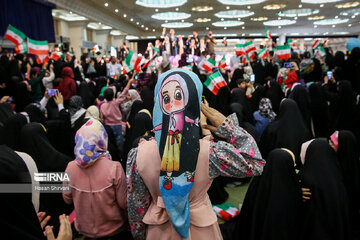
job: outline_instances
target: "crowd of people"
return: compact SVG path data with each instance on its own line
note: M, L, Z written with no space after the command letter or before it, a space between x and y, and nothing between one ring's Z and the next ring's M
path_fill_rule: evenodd
M309 51L299 54L293 51L288 61L280 60L271 50L268 57L262 59L256 54L244 65L240 57L234 54L227 68L217 67L213 71L220 72L226 83L216 95L203 84L211 73L202 67L202 62L209 58L215 59L215 40L210 34L203 40L199 39L196 31L185 41L164 29L163 40L154 42L160 58L154 61L155 51L151 43L145 56L154 62L142 66L140 71L122 72L127 51L125 44L120 57L101 58L69 55L39 65L30 54L11 54L5 49L1 50L0 66L0 184L35 184L33 173L54 172L68 172L71 178L62 184L70 187L70 191L55 193L31 191L18 193L0 192L0 221L5 239L53 239L66 240L83 236L87 239L237 239L245 240L278 239L360 239L360 165L359 156L360 130L360 48L355 48L350 52L334 52L328 47L324 58ZM225 185L251 182L239 214L220 226L211 204L222 204L228 197ZM182 55L175 66L170 60L171 55Z

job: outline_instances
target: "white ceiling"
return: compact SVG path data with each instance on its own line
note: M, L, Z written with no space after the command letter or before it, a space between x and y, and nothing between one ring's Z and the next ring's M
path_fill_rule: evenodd
M175 22L179 24L183 24L187 23L190 27L186 28L176 28L176 33L184 35L192 34L192 30L197 30L201 36L206 34L208 29L212 30L214 34L222 35L243 36L265 36L265 27L269 28L273 35L284 33L294 36L298 34L302 36L311 35L329 35L358 34L360 31L360 1L345 1L331 2L332 0L285 0L281 1L271 0L139 0L144 2L155 1L165 3L172 1L187 1L183 5L176 7L164 8L165 4L157 5L159 8L150 8L141 6L136 4L136 0L78 0L74 1L64 0L48 0L54 3L60 8L66 10L64 14L71 11L72 15L77 14L78 16L87 18L89 22L100 22L104 25L108 25L114 30L118 30L123 34L129 34L137 36L159 36L162 30L162 26ZM169 19L172 15L166 16L166 12L184 13L192 15L183 20L161 20L152 18L152 15L160 13ZM345 19L343 23L326 25L314 24L315 21L326 21L330 19L337 21ZM256 21L260 18L275 21L280 20L286 23L279 28L280 22L276 22L270 26L265 26L263 21ZM228 18L229 16L222 16L227 11L232 11L231 14L242 14L249 15L239 18ZM282 9L268 10L263 7L274 4L281 4L286 6ZM232 5L234 2L257 1L262 3L255 4ZM207 6L213 10L207 11L193 11L192 8L201 7ZM228 26L224 27L225 21L236 21L238 26L232 27ZM352 7L346 8L336 8L340 4L347 4ZM317 20L310 20L307 18L312 18L317 16L324 19ZM304 3L307 1L317 2L316 4ZM57 13L56 17L61 18L62 14ZM222 12L221 16L215 16L218 12ZM220 1L224 1L228 4L221 4ZM212 26L216 21L218 26Z

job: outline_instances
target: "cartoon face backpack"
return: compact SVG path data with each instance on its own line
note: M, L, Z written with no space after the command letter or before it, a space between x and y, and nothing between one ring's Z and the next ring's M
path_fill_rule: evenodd
M155 137L158 145L161 158L161 167L159 183L160 191L167 211L174 229L184 238L188 238L189 233L190 221L189 202L188 197L194 183L195 171L200 147L199 143L200 131L199 121L200 115L200 106L203 87L197 75L189 71L181 69L173 69L162 74L158 80L155 90L155 104L153 114L153 121L155 133Z

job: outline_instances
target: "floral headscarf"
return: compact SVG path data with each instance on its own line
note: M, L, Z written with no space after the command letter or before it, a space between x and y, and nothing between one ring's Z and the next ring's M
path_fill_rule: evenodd
M111 159L109 152L107 151L108 141L108 136L106 131L103 125L99 121L92 118L85 123L77 132L75 138L75 149L74 147L75 160L78 166L82 168L87 168L94 164L97 159L102 156Z
M271 121L275 119L276 115L274 111L272 110L272 106L271 102L269 98L263 98L260 100L259 107L259 112L261 116L270 118L271 120Z

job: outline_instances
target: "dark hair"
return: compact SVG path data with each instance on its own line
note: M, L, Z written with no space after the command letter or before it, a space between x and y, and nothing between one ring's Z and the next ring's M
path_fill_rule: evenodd
M30 77L31 77L36 74L37 74L37 70L33 68L32 68L30 72Z
M304 58L309 59L311 56L310 52L306 51L305 53L304 51Z
M114 92L112 88L107 88L104 92L104 98L108 101L109 101L113 100L114 96Z
M243 82L247 82L242 78L236 80L237 85L241 84Z

